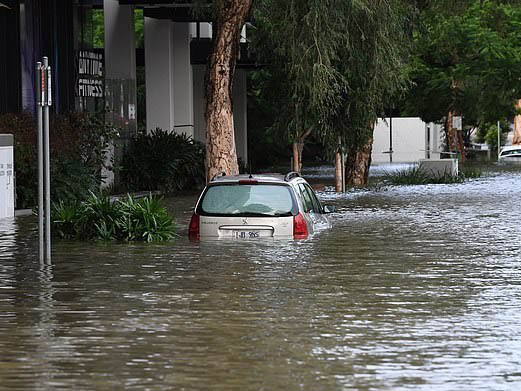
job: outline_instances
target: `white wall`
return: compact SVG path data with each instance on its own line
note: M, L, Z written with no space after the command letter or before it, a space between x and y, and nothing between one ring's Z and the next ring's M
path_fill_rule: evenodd
M172 88L173 94L174 120L174 128L176 133L184 133L190 136L194 137L194 123L193 100L193 81L192 66L190 60L190 23L173 23L173 61L172 65L173 69L173 84Z
M8 137L5 135L0 135L1 140L0 141L0 218L10 217L14 217L14 166L13 145L10 146L1 141L5 139L7 141ZM9 140L13 140L10 136Z
M204 86L206 65L193 65L193 79L194 119L194 139L206 143L206 136L204 112L205 108L205 84Z
M155 130L158 127L166 131L172 131L174 127L173 82L173 23L168 20L159 20L146 17L144 22L145 56L146 60L145 73L146 91L147 131Z
M426 152L429 148L431 152L431 157L436 158L440 156L432 156L432 154L439 153L441 145L440 138L440 126L432 123L427 124L419 118L392 118L392 147L393 151L392 158L392 162L414 162L427 157ZM379 119L375 125L372 158L373 163L386 163L390 162L390 158L389 153L383 153L389 151L390 143L390 132L391 118ZM427 135L429 131L429 145L427 142Z

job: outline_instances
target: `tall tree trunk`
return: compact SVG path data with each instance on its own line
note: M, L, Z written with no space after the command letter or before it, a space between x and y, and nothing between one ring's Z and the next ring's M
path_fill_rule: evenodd
M350 149L347 156L345 172L346 178L346 184L353 186L362 186L367 185L368 182L369 170L371 163L372 146L373 142L373 136L371 136L365 145L358 149Z
M521 114L519 114L515 116L514 123L514 134L512 144L514 145L521 144ZM521 100L518 100L516 107L518 110L521 109Z
M252 6L253 0L216 0L217 12L214 28L215 33L212 53L209 58L206 75L206 105L205 109L206 131L206 160L205 164L207 181L209 181L213 176L222 171L229 175L234 175L239 173L234 133L234 124L231 98L232 94L232 84L236 61L240 47L240 33Z
M293 165L290 169L295 172L300 172L301 166L301 162L302 154L299 147L298 142L294 142L292 145L292 150L293 158L292 163L293 161Z
M342 162L341 151L340 149L336 151L335 168L335 188L336 192L342 192L343 188L342 183L343 178L342 177Z
M453 120L454 114L451 110L447 116L445 129L446 133L446 137L448 150L450 152L454 152L456 149L456 144L457 146L455 132L453 126Z
M292 171L300 173L302 169L302 159L303 151L305 140L312 132L312 128L309 128L300 135L298 135L292 145L293 161Z
M458 142L458 148L460 156L460 161L461 163L465 163L466 159L465 152L465 147L463 139L463 129L459 129L457 130Z

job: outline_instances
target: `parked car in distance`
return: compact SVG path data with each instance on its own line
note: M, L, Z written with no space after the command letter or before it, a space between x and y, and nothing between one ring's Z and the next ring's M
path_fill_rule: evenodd
M269 174L226 176L222 174L213 178L200 195L189 225L189 238L195 240L204 238L231 239L284 238L305 239L319 229L332 227L327 214L334 211L332 207L322 206L311 186L297 173L291 172L285 176L278 174Z
M513 162L520 163L521 161L521 145L514 145L510 146L506 146L501 149L499 156L499 161L502 162Z

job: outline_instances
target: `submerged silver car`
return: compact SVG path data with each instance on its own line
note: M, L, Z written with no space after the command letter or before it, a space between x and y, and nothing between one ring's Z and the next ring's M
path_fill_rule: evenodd
M219 238L242 239L271 238L285 238L304 239L320 228L329 228L331 224L327 214L334 210L330 207L323 207L309 184L297 173L292 172L285 176L278 174L246 175L229 176L221 175L214 178L203 191L197 203L189 225L189 238L196 240L203 238Z

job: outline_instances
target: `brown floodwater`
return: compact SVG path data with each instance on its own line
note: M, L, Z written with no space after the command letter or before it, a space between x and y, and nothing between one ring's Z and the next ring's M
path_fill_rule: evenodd
M196 196L185 196L167 200L170 211L177 216L180 237L172 244L109 244L54 241L52 266L41 266L38 260L37 225L34 216L0 220L0 390L82 390L105 389L153 390L165 389L190 390L520 390L521 386L521 171L496 169L490 176L456 185L382 187L339 195L322 191L320 199L339 208L332 216L333 228L302 241L230 241L188 242L185 230ZM310 178L330 178L333 170L324 168L309 172Z

